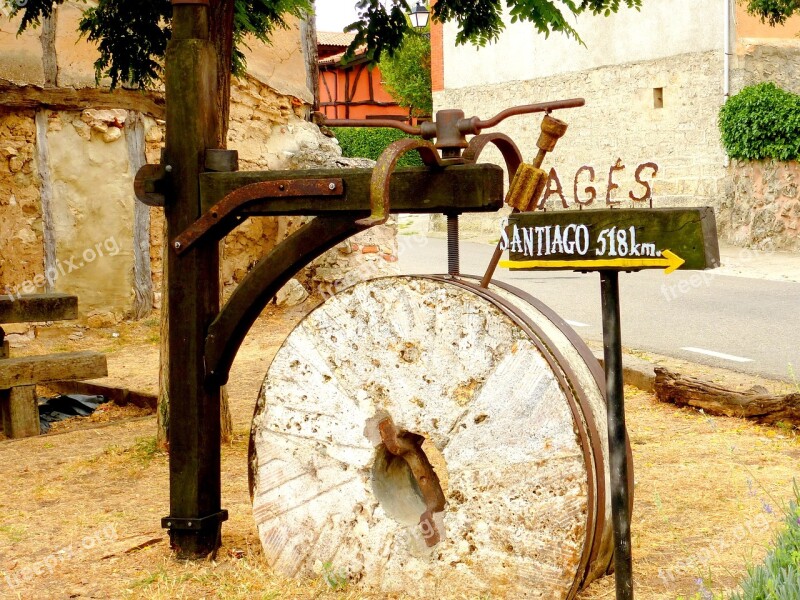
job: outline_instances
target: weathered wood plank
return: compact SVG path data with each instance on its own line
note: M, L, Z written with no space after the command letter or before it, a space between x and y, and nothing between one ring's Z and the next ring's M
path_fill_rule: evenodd
M118 88L113 91L95 88L74 89L70 88L44 88L34 85L18 85L4 79L0 79L0 107L15 109L34 109L45 108L55 110L70 110L79 111L91 108L100 109L120 108L144 113L158 119L165 119L165 101L162 93L150 91L142 92Z
M542 211L511 214L502 243L510 250L510 260L501 266L514 269L574 270L635 270L647 268L667 268L668 272L677 268L684 270L701 270L719 267L720 261L715 218L712 207L695 208L621 209L546 212Z
M48 293L46 294L38 294L14 296L10 295L0 295L0 324L11 323L44 322L49 321L78 319L78 300L76 296L59 293Z
M765 388L754 388L744 391L736 391L691 377L677 374L663 368L656 367L655 394L660 401L672 403L678 406L688 406L701 409L708 414L751 419L763 424L775 424L781 422L800 427L800 393L794 393L781 396L769 394Z
M3 432L7 437L12 439L28 437L39 435L40 429L38 406L35 386L31 385L5 390L0 390L0 414L2 414Z
M165 256L168 275L167 289L168 315L168 390L170 417L169 441L170 445L170 541L179 558L202 558L215 550L220 542L220 522L212 517L221 513L220 428L220 389L216 386L205 386L203 331L219 312L219 258L218 243L205 243L180 257L171 246ZM166 203L167 238L172 240L200 217L199 177L207 148L217 148L222 130L221 114L216 104L218 82L215 47L208 39L208 9L205 5L174 4L172 35L166 54L166 90L168 101L166 153L173 168L172 175L173 186ZM175 525L178 519L185 523L207 517L200 530L188 530Z
M0 390L21 386L34 385L51 381L91 379L108 376L106 355L88 350L83 352L67 353L38 356L11 358L0 361Z
M423 167L400 168L391 176L390 205L392 213L438 213L456 210L462 212L492 212L502 208L504 196L503 170L492 164L453 166L435 172ZM268 199L250 204L244 214L253 216L345 214L349 212L364 215L370 213L370 195L371 169L315 169L298 171L266 171L219 173L205 173L200 176L202 211L206 212L229 193L246 185L268 181L327 178L340 178L344 180L344 196L293 197Z

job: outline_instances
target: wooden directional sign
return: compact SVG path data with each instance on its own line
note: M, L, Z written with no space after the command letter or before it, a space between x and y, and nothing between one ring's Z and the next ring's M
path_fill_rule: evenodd
M501 267L516 270L635 271L646 269L663 268L667 274L677 270L704 270L718 267L720 263L715 217L712 207L695 208L623 209L517 213L509 216L508 223L501 235L501 246L509 251L509 259L500 263Z

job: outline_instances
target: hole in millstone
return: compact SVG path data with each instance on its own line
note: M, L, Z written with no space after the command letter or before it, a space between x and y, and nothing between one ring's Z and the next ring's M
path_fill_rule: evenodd
M419 525L420 517L427 509L422 493L407 462L401 457L394 455L388 451L385 445L381 444L377 449L376 456L372 470L372 484L374 493L387 515L401 525L413 527Z
M416 451L404 456L395 454L389 450L395 442L380 443L376 447L376 454L371 473L373 492L389 518L417 533L417 537L422 546L432 547L445 538L445 531L443 518L444 494L448 480L444 458L434 445L419 435L397 430L397 438L416 447ZM368 429L368 437L376 441L379 437L379 419L375 419ZM416 478L409 462L415 461L419 472ZM427 488L430 497L427 502L422 488ZM426 470L433 476L425 475ZM439 508L431 511L432 506Z

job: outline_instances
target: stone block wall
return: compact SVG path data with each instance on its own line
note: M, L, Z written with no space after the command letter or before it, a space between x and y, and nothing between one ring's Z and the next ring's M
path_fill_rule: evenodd
M0 291L5 286L12 288L23 285L27 281L32 281L41 272L44 261L43 228L39 189L40 183L36 161L36 130L33 111L10 112L0 110Z
M717 117L722 98L721 82L722 56L717 52L701 52L647 61L600 67L585 71L563 73L546 78L485 86L443 90L434 94L435 109L462 107L467 116L476 115L486 118L510 106L577 97L586 98L586 107L557 111L552 115L568 123L569 129L542 167L547 171L555 167L563 196L553 192L545 203L548 209L576 207L576 175L582 166L590 166L596 171L593 182L585 169L578 178L578 199L587 201L586 186L594 186L597 197L591 208L605 207L607 197L623 206L636 205L629 195L640 196L644 190L634 177L638 165L652 161L659 166L655 178L646 170L642 176L652 183L654 206L718 205L727 188L725 156L719 140ZM495 129L511 135L528 162L535 156L542 115L512 117ZM497 230L497 216L464 216L462 227L489 231ZM503 164L498 152L486 152L481 159ZM618 187L608 192L609 174L615 166L611 179ZM551 180L551 188L556 191L557 183Z
M733 161L729 169L729 175L732 181L732 194L724 200L720 208L718 222L721 236L728 242L738 246L753 247L762 250L800 251L800 166L797 162L769 161Z
M163 210L146 208L133 199L133 177L143 163L159 163L166 123L134 110L21 110L4 107L0 96L0 293L22 294L53 290L78 294L82 314L90 323L107 324L129 317L140 317L161 304L164 233ZM307 88L306 64L298 25L274 32L270 46L252 42L246 52L250 74L232 83L229 146L239 151L241 170L347 167L337 143L304 118L314 97ZM0 79L12 86L71 87L79 98L83 89L95 87L93 63L98 49L84 40L76 42L76 24L85 5L71 0L58 7L54 19L17 37L18 23L0 19ZM252 265L305 222L299 218L252 218L224 239L221 245L223 282L229 290L244 277ZM47 28L55 32L55 44L42 44L40 34ZM309 287L319 285L312 268L304 277ZM344 268L340 253L334 250L329 262ZM385 248L390 247L395 230L387 228ZM391 266L391 261L381 258L381 265Z

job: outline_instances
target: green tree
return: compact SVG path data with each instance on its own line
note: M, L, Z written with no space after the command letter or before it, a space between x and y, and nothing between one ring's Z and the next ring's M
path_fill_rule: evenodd
M409 108L414 116L431 115L433 108L431 86L431 50L429 38L423 34L415 33L405 37L401 46L392 54L383 58L380 63L381 76L386 89L400 105Z
M781 25L794 14L800 12L800 1L796 0L748 0L747 9L750 14L760 17L762 21L767 22L772 26Z
M96 65L99 75L111 77L112 83L146 87L161 77L161 66L170 34L172 10L170 0L99 0L98 6L86 9L79 31L98 44L101 56ZM241 73L244 62L240 49L248 33L265 42L275 27L285 27L284 15L303 16L314 0L210 0L210 26L224 73ZM400 47L409 29L406 14L412 10L408 0L354 0L360 18L346 29L356 33L350 52L363 45L371 62L377 63L383 51L392 52ZM586 12L609 15L623 5L639 9L643 0L504 0L513 21L531 21L545 37L553 31L562 32L579 40L578 34L568 22L566 17ZM457 43L471 42L481 46L496 39L503 29L501 0L440 0L433 6L433 18L441 22L456 21L458 26ZM11 14L22 13L20 32L48 17L55 6L62 4L65 0L29 0L15 5Z

